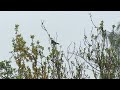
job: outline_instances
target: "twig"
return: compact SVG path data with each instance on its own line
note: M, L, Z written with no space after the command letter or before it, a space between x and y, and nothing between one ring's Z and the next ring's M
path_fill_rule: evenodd
M91 21L94 26L94 27L98 29L98 28L94 23L92 19L92 17L91 13L89 13Z

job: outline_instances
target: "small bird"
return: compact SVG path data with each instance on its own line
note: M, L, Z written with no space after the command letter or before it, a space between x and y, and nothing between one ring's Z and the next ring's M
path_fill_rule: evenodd
M55 45L60 43L55 42L51 37L51 44Z

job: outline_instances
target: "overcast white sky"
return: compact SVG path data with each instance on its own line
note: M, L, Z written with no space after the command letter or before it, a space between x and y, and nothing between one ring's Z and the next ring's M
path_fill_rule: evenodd
M40 25L41 25L41 20L46 20L45 25L48 30L49 33L54 37L56 37L56 31L58 35L58 42L60 42L62 46L65 46L62 48L66 48L69 45L71 41L74 41L79 44L80 41L82 41L84 32L84 29L87 31L85 32L89 34L93 25L92 24L89 17L89 13L92 13L93 19L95 24L98 25L102 19L105 23L105 28L110 31L111 29L111 25L116 24L120 21L120 13L118 10L117 12L115 11L107 12L109 11L0 11L0 44L0 60L4 60L9 58L9 51L12 50L11 43L12 38L14 34L14 28L15 24L19 24L20 26L20 31L23 35L27 42L28 41L29 43L30 39L29 37L31 33L32 35L33 33L36 37L36 38L40 40L43 46L46 45L47 45L48 41L47 35L45 31L43 31Z

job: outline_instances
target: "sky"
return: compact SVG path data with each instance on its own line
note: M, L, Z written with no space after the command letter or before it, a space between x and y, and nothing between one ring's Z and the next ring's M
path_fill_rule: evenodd
M111 31L112 27L113 24L117 25L118 22L120 22L120 11L0 11L0 44L0 60L8 60L10 56L9 52L12 50L12 42L11 42L15 32L14 33L15 24L19 24L20 25L19 30L23 35L23 36L28 43L30 43L30 35L34 35L36 36L35 38L40 40L40 41L43 46L47 46L48 44L48 37L46 33L41 27L41 20L43 20L45 21L44 25L45 25L48 31L51 35L51 36L56 37L56 32L58 36L57 41L63 46L63 50L66 50L66 47L73 41L77 43L75 44L79 44L80 41L82 41L84 33L84 29L87 35L89 35L93 26L90 20L89 12L90 14L91 12L93 20L96 26L99 25L100 21L104 21L105 28L109 31Z

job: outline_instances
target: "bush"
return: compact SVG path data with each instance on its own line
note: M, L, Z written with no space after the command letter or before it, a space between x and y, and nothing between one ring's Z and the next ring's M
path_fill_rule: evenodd
M104 21L101 21L101 22L99 27L95 26L95 25L92 20L92 17L90 16L92 24L94 25L94 29L98 32L95 34L91 33L91 39L87 39L89 38L84 34L84 38L83 43L84 41L84 46L79 46L79 49L76 50L76 47L74 42L69 45L67 49L67 53L63 52L63 51L59 42L58 44L50 35L45 27L44 23L41 24L43 30L47 33L49 41L51 42L47 52L50 54L46 55L44 53L45 51L45 47L41 45L39 40L35 41L35 37L34 35L30 35L31 42L31 46L26 44L27 43L22 35L19 31L19 25L15 25L15 36L12 41L12 45L13 49L11 52L12 57L11 61L8 61L7 60L0 62L0 78L5 79L55 79L86 79L90 78L90 75L85 72L90 69L93 73L94 78L99 79L119 79L120 77L120 71L119 66L120 68L119 51L119 37L118 33L114 34L115 27L116 29L115 25L111 26L113 27L112 33L111 31L108 35L107 32L104 28ZM18 68L18 69L13 68L10 64L12 60L13 61L15 61ZM74 45L73 51L70 51L70 48L73 43L73 47Z

